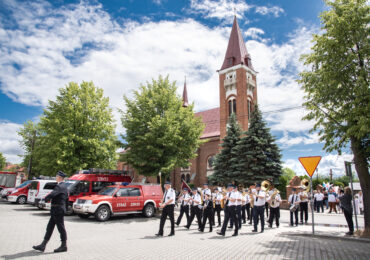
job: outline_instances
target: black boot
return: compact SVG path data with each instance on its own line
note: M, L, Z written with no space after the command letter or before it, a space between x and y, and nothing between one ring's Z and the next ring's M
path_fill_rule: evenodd
M62 241L61 246L53 251L56 253L61 252L66 252L67 250L67 248L66 241Z
M44 252L46 245L48 241L47 240L43 240L43 241L40 245L34 246L33 245L33 249L43 252Z

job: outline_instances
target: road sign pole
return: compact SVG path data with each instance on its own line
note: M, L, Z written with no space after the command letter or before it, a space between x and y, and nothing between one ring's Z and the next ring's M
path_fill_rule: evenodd
M312 234L313 236L315 232L314 231L314 199L313 194L312 181L312 177L310 177L310 181L311 197L311 205L312 221Z
M352 177L352 173L350 176L350 180L352 193L352 197L354 210L355 216L356 229L358 232L358 224L357 213L355 201L354 196L353 184Z

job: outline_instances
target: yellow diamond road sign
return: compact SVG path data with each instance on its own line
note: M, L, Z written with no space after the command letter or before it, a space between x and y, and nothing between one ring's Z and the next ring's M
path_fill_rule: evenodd
M310 157L300 157L298 158L301 163L305 169L307 173L311 178L318 165L322 157L320 156L312 156Z

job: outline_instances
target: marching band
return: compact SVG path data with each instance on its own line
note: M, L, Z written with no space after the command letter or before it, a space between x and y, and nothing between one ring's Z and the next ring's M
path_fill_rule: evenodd
M207 183L203 184L203 189L191 188L191 194L189 188L184 188L176 201L180 208L180 213L175 223L178 227L185 213L186 219L186 223L185 228L189 229L196 216L199 231L204 232L208 220L209 228L209 232L213 232L213 228L217 220L217 227L221 227L221 230L216 234L225 236L227 228L235 230L232 236L237 236L243 224L248 223L253 226L252 232L264 232L265 224L265 212L269 207L270 211L267 221L268 227L272 229L274 221L277 228L280 226L280 205L282 201L279 190L269 181L264 181L260 184L256 184L244 189L232 184L228 184L226 188L215 187L212 192ZM301 224L308 221L308 194L305 185L297 189L293 188L292 192L287 201L290 207L290 226L298 225L298 208L301 212L300 216ZM159 235L163 235L163 227L166 217L169 216L171 220L171 227L175 201L173 197L174 192L169 183L165 183L166 191L163 201L164 213L162 213ZM224 211L224 218L223 223L221 217L221 211ZM174 235L174 230L171 229L170 235ZM259 222L261 228L258 230Z

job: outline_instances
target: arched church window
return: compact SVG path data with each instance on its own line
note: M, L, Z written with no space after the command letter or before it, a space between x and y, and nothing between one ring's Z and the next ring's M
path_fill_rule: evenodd
M229 99L228 104L229 112L229 116L233 113L237 114L236 113L236 100L234 96L233 98Z
M181 174L181 179L182 181L185 180L185 174Z
M251 101L248 99L247 103L248 111L248 119L250 119L252 111L251 105Z
M190 183L190 174L187 174L186 177L186 182L189 183Z

